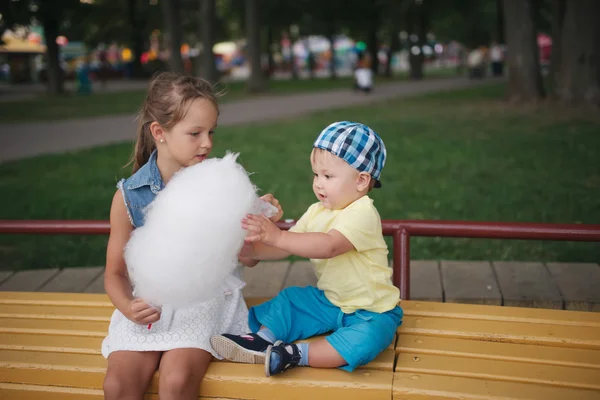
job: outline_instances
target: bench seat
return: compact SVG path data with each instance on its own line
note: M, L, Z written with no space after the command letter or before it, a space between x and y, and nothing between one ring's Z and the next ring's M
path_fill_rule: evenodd
M600 399L600 313L409 301L402 304L406 315L394 343L374 361L352 373L339 370L298 368L271 378L264 377L263 366L239 364L222 361L211 363L201 386L199 398L222 399L425 399L487 399L491 398L574 399ZM0 292L0 399L101 399L106 362L100 353L100 344L106 333L113 306L105 294ZM148 390L147 399L157 399L157 373ZM249 305L258 304L266 299L246 299Z

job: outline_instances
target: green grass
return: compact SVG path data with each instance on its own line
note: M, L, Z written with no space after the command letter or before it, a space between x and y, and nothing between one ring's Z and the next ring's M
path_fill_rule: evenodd
M383 188L372 193L383 219L420 219L573 223L600 223L600 121L595 115L579 110L564 110L551 105L519 107L502 103L502 86L488 86L366 106L323 112L299 119L263 124L220 128L215 136L214 156L221 156L227 150L240 152L243 165L254 173L253 180L265 192L273 192L282 201L286 218L298 218L315 199L310 187L311 174L308 156L313 139L323 127L334 120L351 119L367 123L380 133L388 148L388 160L382 176ZM128 143L61 155L39 157L0 166L0 219L107 219L111 200L118 178L128 173L120 167L128 160L132 146ZM417 238L412 241L411 256L418 259L466 259L560 261L598 261L600 245L583 243ZM0 268L103 265L106 237L48 237L16 235L0 237Z
M42 96L38 98L11 102L0 102L0 123L20 123L38 121L44 121L134 113L143 101L145 94L145 90L133 90L115 93L111 92L107 93L96 92L88 96L79 95L72 93L57 97ZM269 90L265 94L253 95L253 97L265 95L280 95L320 91L345 88L346 89L352 86L353 82L352 78L343 77L334 80L328 79L298 80L274 80L269 82ZM218 90L223 90L224 95L220 99L221 103L244 99L251 96L247 91L245 82L234 82L217 85ZM451 69L440 69L427 72L427 77L436 78L455 76L455 71ZM408 78L407 74L403 73L391 79L382 77L375 78L378 84L396 80L403 80Z
M57 97L42 96L38 98L11 102L0 103L0 123L17 123L75 118L134 113L142 103L145 95L145 90L133 90L115 93L111 92L106 93L98 92L88 96L79 95L72 93ZM267 95L278 95L328 90L351 87L352 83L351 78L340 78L335 80L325 79L303 80L279 80L270 82ZM223 90L224 95L220 99L221 103L243 99L250 96L243 81L217 85L218 90ZM384 81L385 77L379 80Z

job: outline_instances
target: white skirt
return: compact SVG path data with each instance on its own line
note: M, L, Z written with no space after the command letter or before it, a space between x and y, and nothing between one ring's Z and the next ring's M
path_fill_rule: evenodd
M222 359L212 348L210 344L211 336L225 333L242 334L249 332L248 321L248 310L242 294L242 285L228 290L211 300L190 308L174 309L168 306L163 306L160 320L152 324L150 329L145 325L136 324L125 317L119 310L115 310L112 315L107 336L103 341L101 350L103 355L106 359L113 351L166 351L179 348L197 348L210 352L215 358Z

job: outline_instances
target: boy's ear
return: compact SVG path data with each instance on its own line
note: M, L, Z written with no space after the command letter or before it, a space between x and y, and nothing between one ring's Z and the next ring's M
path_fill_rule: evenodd
M371 175L365 172L360 172L357 178L357 191L361 192L369 189L372 180Z

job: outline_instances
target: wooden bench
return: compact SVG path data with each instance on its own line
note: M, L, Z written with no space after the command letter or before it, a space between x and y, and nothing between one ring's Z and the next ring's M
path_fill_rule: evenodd
M444 399L465 398L600 399L600 313L409 301L404 301L405 318L394 343L374 361L353 373L337 370L298 368L276 377L266 378L262 366L217 362L212 363L201 385L200 398L249 399L418 399L433 398ZM0 292L0 399L101 399L106 362L99 349L106 332L113 307L106 295L26 292ZM157 375L148 390L148 399L157 398ZM249 305L260 303L263 299L247 299Z
M425 236L600 241L600 225L507 224L422 221L383 221L383 231L394 238L394 283L401 289L405 317L393 343L376 360L352 373L339 370L300 368L266 379L262 366L217 362L212 363L201 385L199 398L242 399L430 399L600 399L600 313L414 301L410 300L409 248L411 236ZM100 344L106 334L113 307L107 295L27 292L0 292L0 399L101 399L106 362L100 353ZM0 221L0 233L91 234L107 234L109 227L106 221ZM148 399L158 398L156 375L148 390ZM251 298L246 300L251 306L265 300Z

